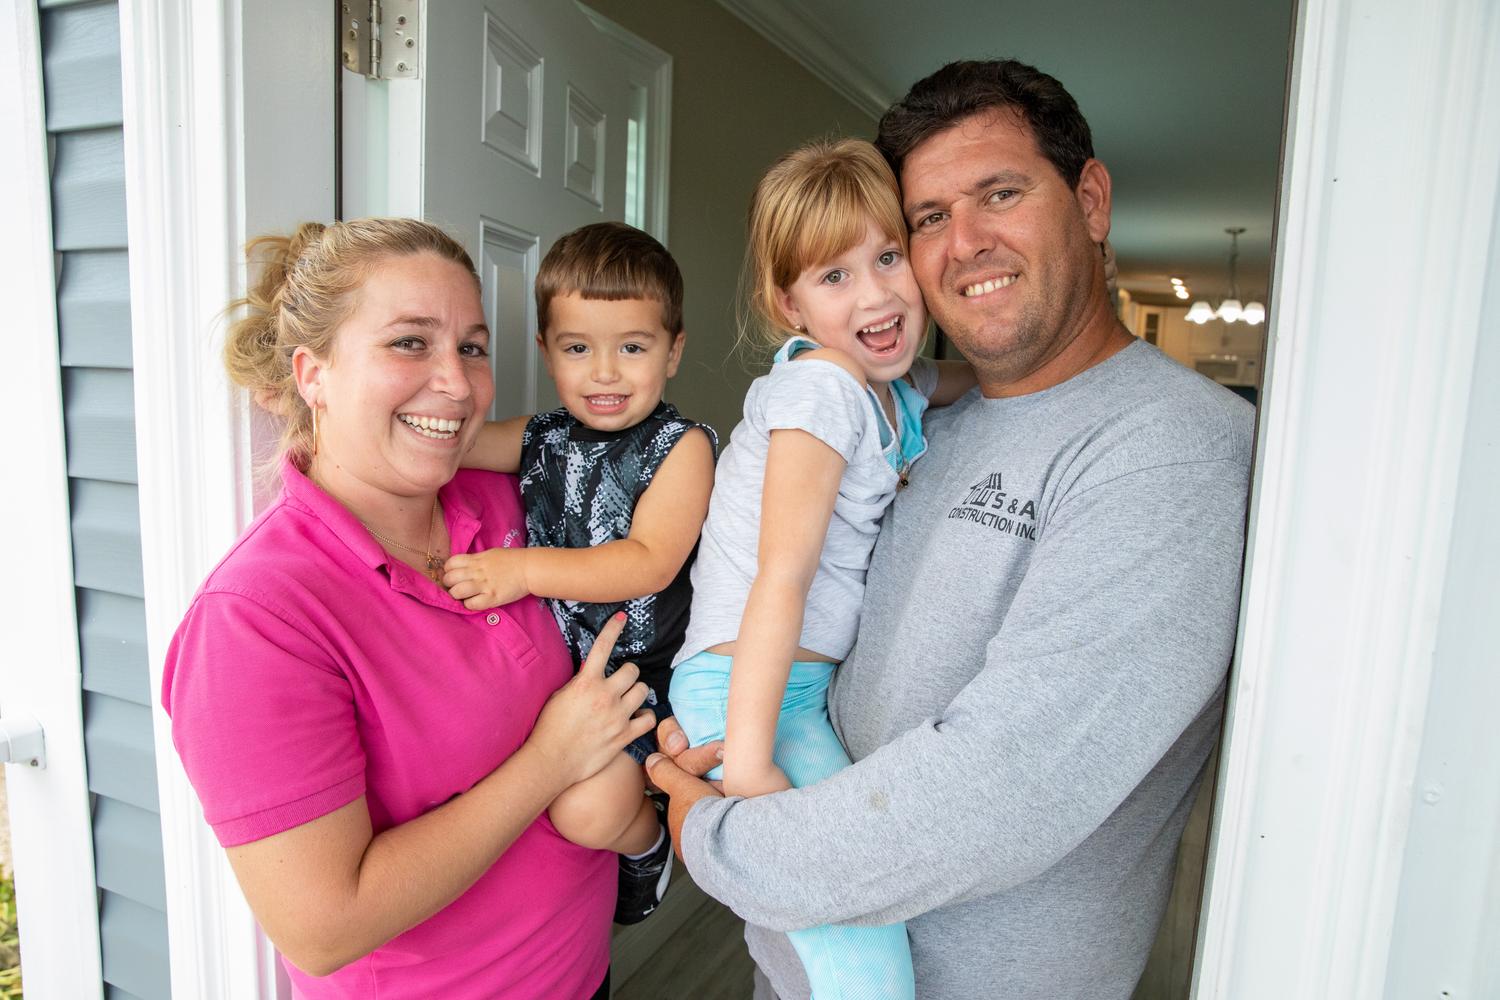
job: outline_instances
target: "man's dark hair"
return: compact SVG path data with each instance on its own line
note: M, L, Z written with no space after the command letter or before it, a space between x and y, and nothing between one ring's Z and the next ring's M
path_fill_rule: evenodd
M1090 130L1074 99L1054 77L1014 60L972 61L954 61L913 85L907 94L881 117L875 143L900 178L904 158L924 140L974 114L991 109L1011 108L1029 127L1043 156L1053 164L1070 188L1076 188L1085 162L1094 156Z

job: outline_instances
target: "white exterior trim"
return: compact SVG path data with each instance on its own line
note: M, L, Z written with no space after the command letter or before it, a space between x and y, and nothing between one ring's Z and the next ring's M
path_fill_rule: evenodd
M878 120L899 95L890 93L864 69L843 54L843 46L827 38L822 30L796 8L780 0L717 0L722 6L863 112Z
M1416 17L1386 0L1304 0L1292 74L1269 356L1241 627L1195 981L1195 997L1374 997L1382 994L1421 746L1469 399L1500 173L1500 15L1487 0L1447 0Z
M28 487L0 492L0 521L14 528L8 540L13 569L0 584L0 606L5 607L7 654L0 658L0 702L8 713L30 712L44 727L46 768L9 765L6 780L26 994L36 1000L101 997L102 991L98 905L83 740L81 687L60 370L49 164L44 116L38 11L33 0L0 0L0 130L12 152L0 158L0 184L11 208L5 241L0 241L0 279L13 336L8 339L7 398L14 411L27 414L28 432L12 436L7 461Z
M199 582L235 537L248 516L246 416L222 374L214 319L238 285L234 248L244 241L238 223L241 198L236 11L228 7L161 0L121 0L121 37L137 440L145 605L166 886L172 994L242 1000L273 998L275 974L260 961L256 927L170 741L170 723L158 702L166 647Z
M240 250L248 234L286 228L294 220L331 218L333 179L333 14L314 19L297 0L267 0L248 13L237 0L221 5L181 0L121 0L123 89L138 461L148 651L153 692L159 692L166 647L196 588L249 520L252 508L252 427L244 395L228 385L221 363L222 309L244 287ZM153 710L165 865L173 995L241 1000L269 1000L279 994L275 953L258 929L170 742L170 723L158 703ZM243 64L262 68L247 85ZM307 141L321 133L326 145Z

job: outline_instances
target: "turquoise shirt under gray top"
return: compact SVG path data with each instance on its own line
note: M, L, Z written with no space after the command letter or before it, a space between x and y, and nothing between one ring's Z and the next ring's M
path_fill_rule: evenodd
M785 930L829 922L909 922L918 995L925 998L1127 998L1134 988L1165 905L1176 845L1221 720L1224 680L1234 641L1252 430L1252 408L1232 394L1138 342L1067 382L1028 396L988 399L976 392L926 418L930 448L888 513L873 557L857 644L834 680L831 713L855 764L818 785L754 799L705 799L687 817L682 847L694 880L754 925ZM750 929L751 952L786 1000L806 997L805 979L783 935Z
M673 665L717 644L735 641L757 567L765 467L773 430L802 429L834 449L846 462L817 570L807 598L799 646L841 661L853 644L864 594L865 576L882 517L897 491L900 469L922 454L920 420L937 382L936 365L920 357L910 370L913 384L893 383L898 419L908 433L895 434L869 389L838 364L818 359L789 360L800 346L819 346L806 338L794 338L779 351L772 371L753 382L745 398L743 420L735 428L716 468L715 485L692 573L693 600L686 636Z

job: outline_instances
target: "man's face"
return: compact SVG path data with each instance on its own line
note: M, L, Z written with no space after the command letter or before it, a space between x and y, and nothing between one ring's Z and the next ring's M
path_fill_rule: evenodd
M1108 235L1109 179L1102 165L1090 159L1076 191L1070 188L1055 168L1040 152L1029 127L1008 109L980 112L921 142L905 159L902 170L903 209L911 229L910 258L931 315L976 368L987 395L1005 395L1004 387L1039 377L1048 384L1047 369L1086 327L1103 293L1099 243Z

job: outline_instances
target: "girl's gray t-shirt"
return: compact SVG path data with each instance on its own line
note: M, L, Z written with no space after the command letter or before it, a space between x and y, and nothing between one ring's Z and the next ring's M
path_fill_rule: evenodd
M833 448L847 463L805 608L799 646L841 661L853 645L865 588L865 578L882 517L896 493L900 477L885 453L901 446L865 386L839 365L815 358L781 361L751 385L745 400L743 421L734 429L717 467L715 484L692 575L693 598L686 636L673 666L708 648L736 640L750 587L756 577L764 477L772 431L786 429L803 430ZM937 385L936 365L920 357L911 370L911 380L922 400L930 397Z

